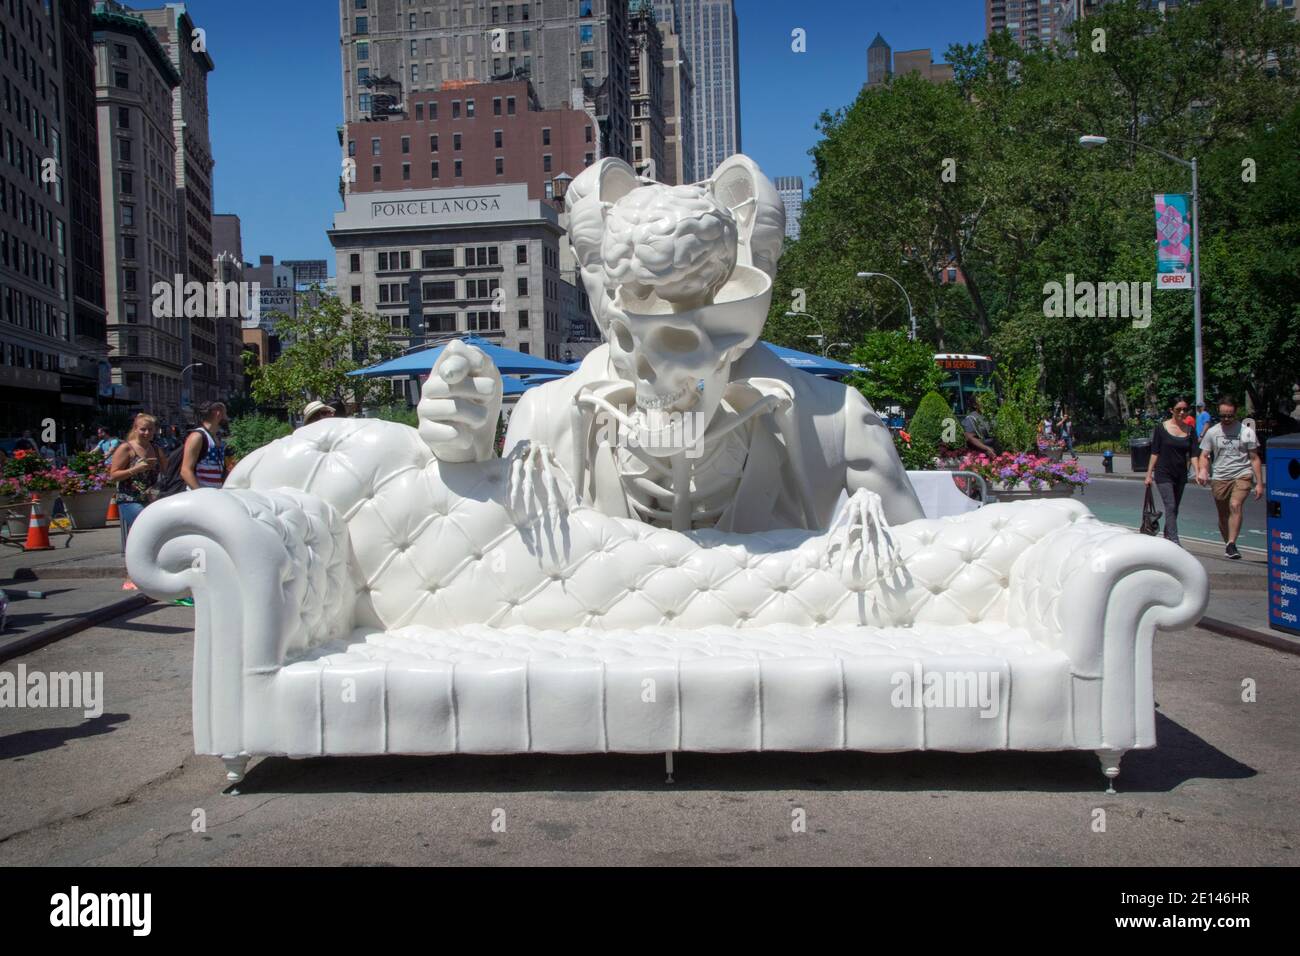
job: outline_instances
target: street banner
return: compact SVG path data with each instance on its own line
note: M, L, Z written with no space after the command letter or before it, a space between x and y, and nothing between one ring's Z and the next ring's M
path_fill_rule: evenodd
M1188 197L1184 194L1156 194L1155 199L1155 213L1157 240L1157 290L1181 289L1189 291L1192 287L1192 274L1191 225L1188 215Z

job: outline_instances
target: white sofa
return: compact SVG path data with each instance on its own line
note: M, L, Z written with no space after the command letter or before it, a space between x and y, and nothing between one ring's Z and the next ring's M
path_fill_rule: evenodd
M241 461L224 489L189 492L149 506L133 527L126 553L130 574L144 591L162 599L194 594L196 622L192 709L196 752L223 756L234 784L253 755L734 751L1095 750L1112 780L1125 750L1155 746L1151 644L1156 629L1186 627L1200 618L1208 594L1200 563L1171 543L1103 525L1074 500L1050 500L993 505L959 517L916 521L892 529L903 570L857 580L826 564L828 538L796 530L760 534L678 533L575 508L558 525L515 523L503 502L507 463L440 464L410 427L378 421L328 420L301 429Z

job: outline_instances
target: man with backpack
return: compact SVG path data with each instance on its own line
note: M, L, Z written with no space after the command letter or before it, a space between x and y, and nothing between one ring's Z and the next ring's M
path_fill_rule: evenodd
M199 427L191 431L185 439L179 473L180 477L190 491L205 487L218 488L222 487L225 475L225 446L219 435L220 430L227 420L227 410L222 402L206 402L198 407Z

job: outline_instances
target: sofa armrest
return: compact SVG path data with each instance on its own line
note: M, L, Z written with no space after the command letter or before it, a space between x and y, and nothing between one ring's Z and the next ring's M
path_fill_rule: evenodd
M1036 640L1067 653L1077 677L1102 680L1102 732L1107 746L1117 749L1155 745L1151 647L1156 628L1175 629L1193 625L1200 619L1208 601L1208 576L1201 563L1173 542L1106 525L1089 516L1050 534L1025 551L1013 567L1008 597L1008 623L1026 628Z
M170 497L147 507L131 528L126 551L127 568L134 582L146 593L164 600L193 594L195 607L194 719L196 748L202 752L238 752L246 678L275 671L294 653L344 635L352 628L356 594L347 527L337 510L316 496L288 489L268 491L202 489Z

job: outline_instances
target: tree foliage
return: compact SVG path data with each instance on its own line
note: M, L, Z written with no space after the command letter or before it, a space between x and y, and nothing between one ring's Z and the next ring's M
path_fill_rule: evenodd
M870 371L849 376L846 382L859 390L878 411L892 405L900 405L906 414L916 408L925 393L939 387L944 374L936 367L931 346L923 341L910 341L902 331L877 331L866 333L852 355L853 363L866 367Z
M862 91L850 107L823 114L813 155L817 179L801 219L801 238L788 249L775 281L767 338L797 347L807 321L784 316L796 301L822 322L828 337L859 341L874 330L906 328L907 306L892 282L857 280L857 271L880 271L899 279L911 295L923 339L936 351L991 352L1000 364L1034 370L1039 390L1073 407L1077 421L1124 417L1193 387L1192 294L1152 290L1150 324L1114 317L1049 318L1044 315L1044 284L1066 280L1155 282L1153 193L1190 192L1190 171L1125 139L1180 157L1198 158L1205 388L1208 397L1223 389L1250 397L1256 408L1272 410L1298 376L1294 356L1300 353L1300 221L1294 195L1300 176L1300 26L1284 11L1250 0L1206 0L1161 12L1136 0L1117 0L1077 23L1061 48L1022 50L1003 32L978 45L949 49L955 82L935 85L910 74ZM1111 137L1101 150L1079 148L1083 133ZM962 281L945 281L949 267L959 268Z
M397 348L391 338L391 328L385 320L364 311L357 305L347 305L335 296L299 297L297 317L280 316L273 327L281 342L281 353L275 362L252 369L252 395L262 405L298 410L311 400L349 400L359 406L369 404L379 396L388 394L390 387L386 381L351 377L348 372L384 361L396 354Z

